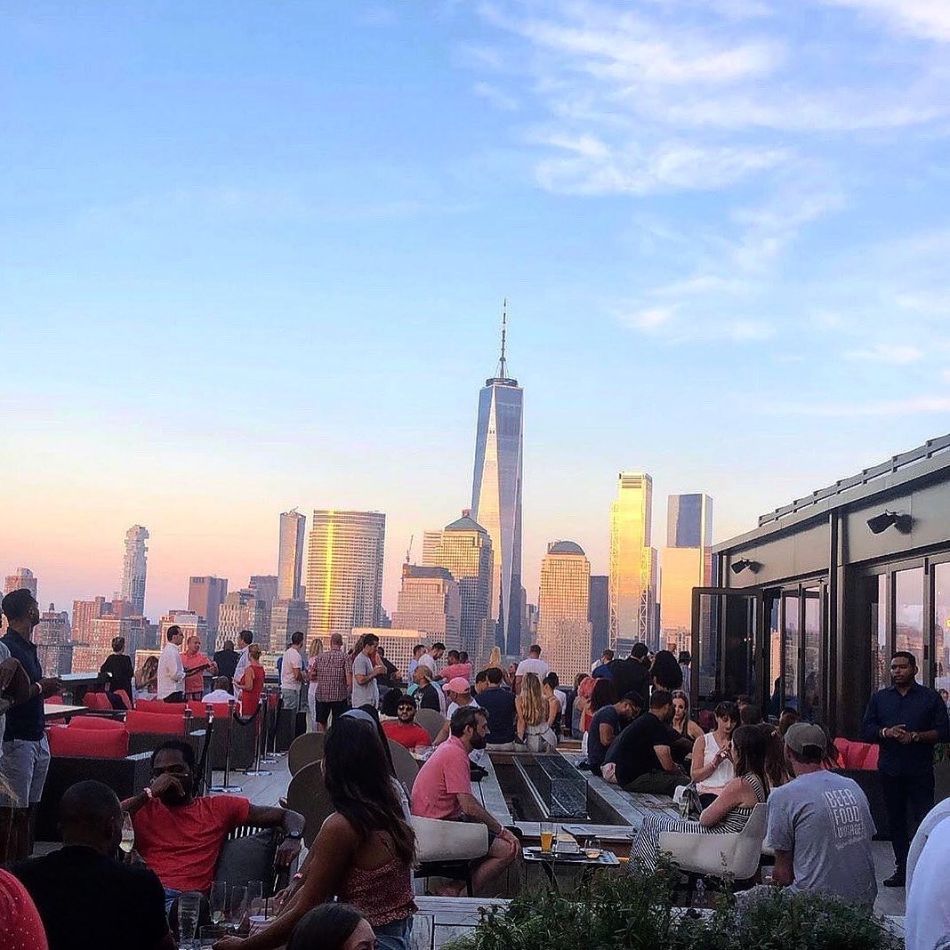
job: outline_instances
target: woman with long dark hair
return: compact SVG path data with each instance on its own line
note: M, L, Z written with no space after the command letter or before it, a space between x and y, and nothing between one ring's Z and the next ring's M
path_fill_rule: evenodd
M682 670L672 652L668 650L660 650L655 654L650 670L651 679L654 689L661 689L670 691L679 690L683 687L683 675Z
M766 802L769 786L766 771L768 738L758 726L741 726L733 732L732 745L735 758L735 777L725 786L720 794L702 812L698 821L649 815L644 820L631 848L631 867L640 866L648 870L656 869L659 852L659 837L661 832L668 831L698 834L722 834L739 832L745 826L755 805Z
M413 916L412 866L414 861L415 835L404 815L389 775L389 766L375 725L358 716L341 716L327 735L323 761L324 781L334 809L317 834L301 870L301 885L287 900L273 924L242 942L229 937L215 944L217 950L271 950L285 945L298 922L309 910L333 899L353 905L371 924L380 950L408 950Z
M296 926L287 945L287 950L375 950L375 939L373 929L358 910L350 905L335 903L328 903L308 911Z

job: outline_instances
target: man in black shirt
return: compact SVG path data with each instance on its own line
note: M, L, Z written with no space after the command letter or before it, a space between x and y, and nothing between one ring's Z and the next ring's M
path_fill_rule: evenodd
M122 864L115 860L124 825L119 801L112 789L97 781L83 781L68 788L59 804L59 818L64 844L61 850L15 865L12 870L29 892L42 918L51 950L122 950L133 947L149 950L173 950L177 946L170 933L165 912L165 892L156 874L146 868Z
M509 689L502 687L503 673L499 668L491 667L486 670L488 687L478 694L477 703L487 714L489 731L486 747L489 751L513 751L516 731L516 710L514 693Z
M910 842L922 820L934 804L935 786L933 756L934 743L950 741L950 725L946 706L936 691L916 682L917 664L913 654L901 650L893 654L890 666L892 685L873 694L865 712L862 730L864 741L880 743L879 770L891 834L896 866L895 874L883 882L886 887L903 887Z
M591 772L595 775L600 776L606 753L619 733L643 711L644 699L635 693L629 693L613 704L608 704L597 711L592 718L588 732L587 761Z
M215 652L213 656L213 660L218 669L219 675L226 676L233 682L239 657L239 654L235 650L233 641L227 639L223 644L222 649Z
M606 666L610 672L617 696L623 696L631 692L635 692L644 697L648 697L650 690L650 676L648 666L648 647L643 643L637 643L632 647L629 658L623 659L614 659Z
M380 687L385 687L391 689L397 686L398 677L397 675L398 671L396 665L394 664L385 657L384 649L381 645L377 647L377 658L386 668L387 672L385 676L377 678L377 682Z
M429 668L420 663L416 668L413 675L418 688L414 694L420 708L433 710L442 713L439 689L431 683Z
M602 769L605 779L632 792L672 795L677 786L689 784L689 778L674 764L671 753L669 723L672 719L672 696L666 690L655 690L651 698L649 712L639 717L624 729L609 748Z

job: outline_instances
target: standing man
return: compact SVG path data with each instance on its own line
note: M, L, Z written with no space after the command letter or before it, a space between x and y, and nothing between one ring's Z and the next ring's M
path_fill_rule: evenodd
M314 660L316 689L315 693L316 705L316 720L325 730L331 713L335 722L349 707L349 698L352 687L352 674L347 657L343 650L343 636L337 632L330 635L330 648L321 652Z
M292 635L290 644L283 654L280 673L282 708L292 710L296 716L306 711L306 700L300 701L304 693L303 685L307 681L306 666L302 651L304 635L301 631L295 631ZM305 724L295 721L295 736L306 730Z
M414 682L414 674L415 670L418 665L421 658L426 652L426 648L424 644L417 644L412 651L412 658L409 662L406 673L406 680L407 684Z
M520 693L523 677L528 673L534 673L538 676L539 682L543 682L545 678L550 672L550 668L547 662L540 659L542 651L540 645L534 644L529 649L529 656L521 661L517 667L515 677L515 693Z
M235 682L241 678L249 663L248 649L254 638L253 632L249 630L243 630L238 634L239 654L236 663L233 678ZM240 698L241 689L235 686L235 694Z
M516 707L514 694L510 689L503 687L503 671L496 667L491 667L486 670L487 686L478 696L478 705L485 710L488 722L487 747L489 751L514 751L516 730Z
M171 703L184 701L184 685L185 675L182 657L180 649L184 639L180 627L176 625L171 625L166 632L166 643L161 652L158 663L157 674L157 699Z
M600 659L592 664L591 669L591 675L597 678L605 678L612 679L612 674L608 667L615 657L614 651L610 649L605 649Z
M218 674L222 676L227 676L229 680L233 680L235 676L238 659L238 654L234 647L234 642L231 640L225 640L222 645L222 649L215 652L212 658L218 669Z
M617 695L625 695L630 692L635 692L645 698L649 696L651 684L649 669L649 652L646 644L639 642L633 645L629 656L625 659L614 659L607 664Z
M386 667L377 661L377 647L380 639L374 634L366 634L363 639L363 647L353 660L352 673L352 707L357 708L363 705L370 705L377 707L379 703L379 692L377 679L387 673Z
M43 699L57 692L61 685L56 678L44 678L32 635L33 628L39 623L40 615L37 602L28 589L22 588L5 595L0 608L8 623L8 630L0 641L7 649L11 658L18 662L29 680L28 699L10 707L7 713L0 760L0 774L10 788L9 794L0 794L0 865L27 858L33 852L32 820L41 797L49 766L49 748L45 733Z
M933 745L950 740L950 726L946 706L936 691L916 682L917 666L914 655L904 650L893 654L890 666L892 685L873 694L866 710L862 730L864 741L880 743L879 769L896 863L895 873L883 882L886 887L904 887L907 859L910 841L924 817L934 804ZM908 825L908 806L912 815Z
M390 689L396 687L398 676L398 671L396 666L385 657L384 649L381 645L377 647L377 653L378 661L386 667L387 672L385 676L379 678L379 685Z
M184 690L186 700L201 700L204 693L204 674L207 670L213 675L217 675L218 669L215 663L200 651L201 643L199 636L193 635L187 639L185 652L182 656L182 663L185 671Z
M445 645L441 642L436 642L428 650L420 656L418 663L428 669L429 673L429 680L435 682L441 680L443 677L438 670L437 664L445 652Z

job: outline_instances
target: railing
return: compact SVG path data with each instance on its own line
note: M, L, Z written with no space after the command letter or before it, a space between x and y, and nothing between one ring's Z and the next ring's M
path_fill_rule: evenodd
M849 490L869 483L877 479L894 474L906 467L950 451L950 434L928 441L922 446L895 456L880 464L863 470L855 476L839 480L829 487L815 491L811 494L759 517L759 527L775 523L788 516L800 512L825 500L840 495Z

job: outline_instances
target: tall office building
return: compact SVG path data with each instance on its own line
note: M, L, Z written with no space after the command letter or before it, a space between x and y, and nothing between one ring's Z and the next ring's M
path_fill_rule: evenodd
M297 631L307 633L309 626L309 612L305 602L297 599L276 599L270 609L270 650L277 652L281 652L289 645L292 634Z
M218 633L215 643L215 648L220 648L225 640L230 640L236 643L238 633L244 630L250 630L254 635L254 641L260 643L265 650L269 644L269 635L270 611L268 605L258 599L253 591L245 589L229 592L219 610L218 623Z
M302 600L301 588L306 525L306 517L295 509L280 514L278 565L278 586L276 599L287 600Z
M662 574L660 618L662 647L676 651L690 648L692 620L692 592L695 587L710 586L712 579L712 561L711 557L713 502L709 496L701 493L670 495L668 502L667 547L662 550Z
M459 584L445 567L404 564L402 570L402 582L397 605L392 622L392 628L420 630L425 633L429 643L441 641L450 649L462 647L460 636L461 606Z
M645 473L622 472L618 477L618 496L612 506L609 587L610 621L609 636L610 646L625 657L635 642L642 641L655 650L657 644L656 615L657 553L651 545L652 493L652 477Z
M38 658L45 676L51 677L72 673L72 654L71 631L68 612L64 611L55 611L55 605L51 603L48 610L40 613L40 621L33 634L33 641L36 645Z
M402 677L406 676L408 665L412 657L412 650L415 645L426 642L426 632L415 629L401 629L393 627L355 627L350 633L344 634L344 649L349 650L362 635L373 634L379 637L379 644L384 650L386 659L393 663Z
M588 616L592 626L591 639L591 662L599 660L605 650L609 645L610 614L608 577L604 575L592 575L590 579L589 592L589 612Z
M590 564L582 548L573 541L560 541L549 544L547 553L542 562L539 593L537 641L542 649L542 656L565 684L571 684L577 674L590 672L591 636L591 624L588 618L589 604Z
M506 313L503 317L501 355L496 376L487 380L479 395L472 500L472 517L487 530L491 539L494 558L490 616L496 622L495 641L507 652L519 652L522 609L522 476L523 454L523 389L507 373L506 350Z
M490 615L493 566L492 542L488 532L471 517L469 510L464 510L461 518L448 525L440 532L426 532L428 544L424 545L425 565L446 568L458 583L460 600L460 646L469 652L476 667L486 661L491 648L495 645L494 628ZM433 543L437 534L439 543Z
M309 541L306 593L310 637L325 636L335 632L348 635L354 627L378 627L382 614L382 590L385 526L385 514L377 512L351 511L329 509L313 511Z
M100 595L90 600L77 600L73 602L72 623L72 638L73 646L72 661L73 671L79 673L96 673L105 659L112 653L112 639L120 635L126 639L125 652L132 658L136 651L155 648L157 628L150 624L146 618L135 614L133 607L129 602L121 599L108 600Z
M279 580L277 575L251 575L247 586L250 590L254 591L257 597L269 604L276 600L278 596Z
M217 636L219 621L219 611L228 593L228 579L214 576L191 576L189 580L188 599L188 610L198 614L206 620L208 629L208 634L213 640Z
M704 493L672 494L668 499L667 532L667 548L705 548L712 546L713 512L713 499Z
M122 576L121 597L131 603L135 613L140 616L144 615L147 566L147 542L150 534L147 529L139 525L135 525L126 532Z
M28 568L20 567L12 574L5 577L4 582L3 595L9 593L15 590L26 589L30 591L35 599L37 596L37 579L33 572Z

